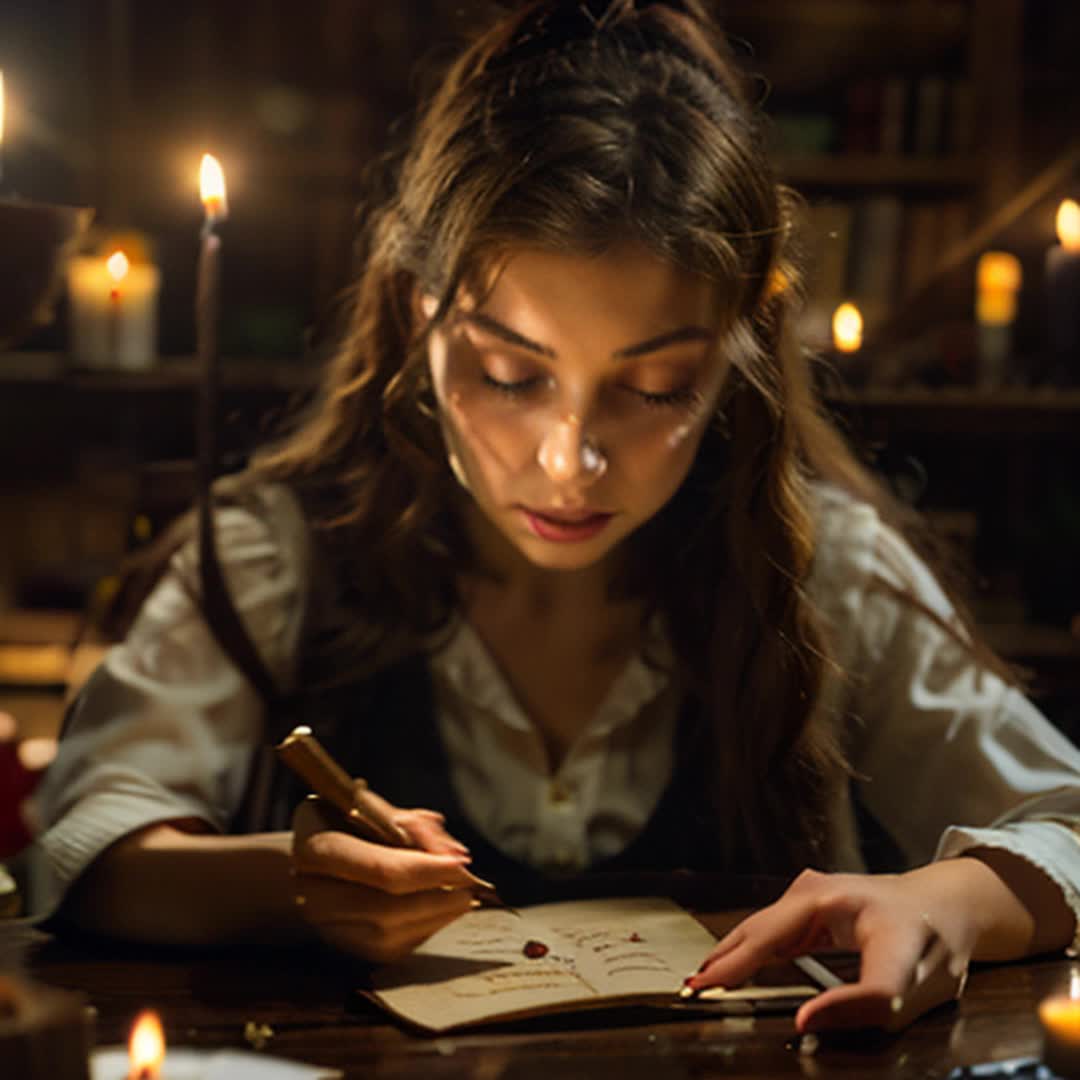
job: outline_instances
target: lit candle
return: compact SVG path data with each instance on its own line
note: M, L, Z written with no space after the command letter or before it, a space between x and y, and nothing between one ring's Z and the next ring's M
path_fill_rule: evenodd
M202 377L199 407L199 437L200 503L207 497L216 469L215 430L219 376L218 365L218 326L220 315L220 270L222 241L216 229L228 216L225 182L222 167L212 155L203 154L200 171L200 195L204 210L196 289L196 328L197 350Z
M1012 325L1016 315L1018 295L1022 280L1020 263L1016 257L1006 252L991 251L983 254L977 262L976 315L978 327L978 353L979 361L977 381L982 387L994 387L1004 382L1012 343Z
M1066 199L1061 203L1056 216L1056 227L1059 243L1051 246L1046 255L1046 280L1050 350L1057 366L1066 365L1062 373L1068 381L1074 381L1080 371L1080 205L1072 199Z
M161 1080L163 1063L165 1056L165 1041L163 1027L157 1014L151 1010L145 1010L137 1018L133 1026L129 1041L129 1080Z
M229 1049L168 1048L168 1053L160 1017L151 1010L145 1010L136 1018L127 1047L116 1046L95 1048L90 1055L90 1080L341 1080L342 1073L336 1069L309 1065L267 1055Z
M5 102L4 75L0 69L0 184L3 180L3 150L4 134Z
M861 348L863 332L863 320L858 308L850 302L846 302L839 305L834 312L832 320L832 330L834 347L838 352L853 354Z
M156 266L131 259L119 249L105 258L87 255L74 257L68 264L68 284L71 318L71 353L78 365L95 369L119 369L140 370L153 366L157 356L157 307L161 276Z
M1075 969L1071 977L1069 994L1052 995L1040 1003L1038 1013L1043 1035L1043 1061L1054 1073L1063 1077L1080 1077L1080 975Z

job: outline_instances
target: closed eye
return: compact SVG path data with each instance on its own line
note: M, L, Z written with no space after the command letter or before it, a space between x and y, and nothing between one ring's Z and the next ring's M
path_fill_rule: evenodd
M693 386L686 387L664 392L652 392L628 386L624 388L636 395L647 405L651 407L676 406L687 404L701 397Z
M524 379L513 381L505 381L497 379L486 372L482 374L482 379L485 385L502 394L512 397L520 396L527 393L536 388L545 381L545 377L540 375L531 376Z

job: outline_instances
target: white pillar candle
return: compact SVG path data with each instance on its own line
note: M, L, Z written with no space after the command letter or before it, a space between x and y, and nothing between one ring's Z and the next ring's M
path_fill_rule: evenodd
M95 369L117 369L140 370L153 366L157 358L157 310L160 276L158 268L148 263L128 262L122 252L115 252L108 256L76 256L68 264L68 289L70 301L70 349L73 359L79 366Z

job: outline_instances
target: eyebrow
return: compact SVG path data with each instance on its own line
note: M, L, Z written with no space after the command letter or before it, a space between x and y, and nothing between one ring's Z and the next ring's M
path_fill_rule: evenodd
M711 340L712 334L706 327L687 325L620 349L611 354L613 359L629 359L656 352L675 344ZM507 343L549 358L557 358L556 352L550 347L534 341L488 315L476 311L464 313L464 319Z

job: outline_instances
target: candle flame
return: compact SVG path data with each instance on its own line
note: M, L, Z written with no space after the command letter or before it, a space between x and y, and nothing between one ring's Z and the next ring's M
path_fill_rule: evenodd
M1020 288L1022 277L1021 267L1018 259L1010 253L997 251L987 251L979 258L977 266L977 286L980 293L991 291L1000 291L1014 292Z
M1060 205L1056 217L1056 230L1060 242L1067 251L1080 252L1080 204L1071 199L1064 199Z
M133 1026L129 1042L129 1059L130 1063L129 1080L160 1080L161 1068L165 1055L165 1042L163 1029L157 1013L151 1010L145 1010L137 1017Z
M977 289L976 302L976 317L979 323L990 326L1007 326L1015 319L1017 308L1017 293L1022 283L1022 270L1018 259L1010 253L990 250L979 257L976 272Z
M106 268L113 281L117 283L121 282L129 272L130 262L124 252L118 250L111 255L106 261Z
M863 319L857 307L853 303L845 302L838 306L833 316L832 325L834 345L841 352L853 353L861 347L863 331Z
M223 170L216 158L209 154L204 154L201 161L200 174L200 195L207 217L221 219L227 216L227 206L225 182Z

